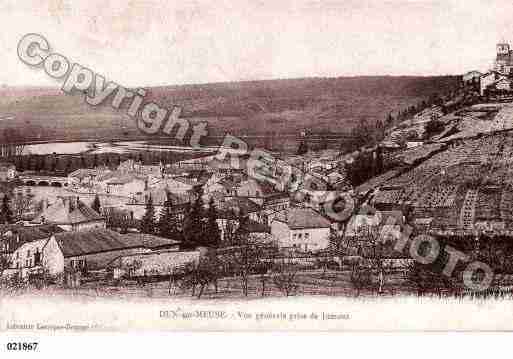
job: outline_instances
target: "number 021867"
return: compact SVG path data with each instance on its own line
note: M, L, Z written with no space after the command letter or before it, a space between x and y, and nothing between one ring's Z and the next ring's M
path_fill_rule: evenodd
M38 342L10 342L6 344L6 347L8 351L36 351L38 346Z

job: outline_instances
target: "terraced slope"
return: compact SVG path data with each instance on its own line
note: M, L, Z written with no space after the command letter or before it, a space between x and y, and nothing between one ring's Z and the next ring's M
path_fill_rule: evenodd
M399 207L405 203L411 204L413 219L431 223L431 229L470 231L486 228L502 228L513 231L513 103L473 106L457 114L448 115L455 121L460 121L461 132L444 140L447 146L437 151L433 151L433 144L426 144L413 150L407 150L398 154L397 158L408 158L414 153L415 158L426 159L383 184L371 200L376 206ZM477 109L481 110L486 107L496 109L484 119L467 115Z

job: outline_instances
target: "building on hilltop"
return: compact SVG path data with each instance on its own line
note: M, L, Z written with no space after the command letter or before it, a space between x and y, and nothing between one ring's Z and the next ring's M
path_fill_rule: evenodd
M479 80L479 79L482 75L482 73L478 71L474 70L466 73L462 76L462 80L464 84L472 84L477 82L478 84Z
M511 83L511 79L507 76L496 71L491 71L482 75L480 78L480 95L483 96L487 94L491 94L499 92L510 92L512 88Z
M479 76L479 88L481 96L487 95L511 93L513 89L511 82L511 77L513 77L513 51L511 48L509 43L501 42L496 45L496 60L495 58L493 69ZM471 71L463 76L463 83L470 82L474 83L478 72L476 71Z

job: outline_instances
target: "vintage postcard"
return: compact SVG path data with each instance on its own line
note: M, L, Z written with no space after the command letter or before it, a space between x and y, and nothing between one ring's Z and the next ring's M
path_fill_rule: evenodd
M216 1L5 1L0 2L2 69L0 80L0 330L5 335L161 331L513 331L513 50L512 2L505 1ZM8 342L7 351L37 351L37 342Z

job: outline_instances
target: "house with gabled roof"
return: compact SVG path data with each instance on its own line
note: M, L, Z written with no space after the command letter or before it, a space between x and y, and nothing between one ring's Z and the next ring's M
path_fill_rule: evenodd
M131 197L135 194L144 191L148 186L148 179L145 177L139 175L125 174L124 175L116 176L107 180L105 183L106 187L106 193L113 195L121 196L126 197Z
M10 267L4 274L15 273L20 273L22 277L26 277L29 273L40 271L43 267L42 256L43 248L54 233L64 232L60 227L53 225L26 226L16 225L4 225L0 227L0 256L5 256L9 259ZM52 275L53 273L53 268L47 268Z
M480 77L482 76L482 73L478 71L474 70L472 70L462 75L462 80L465 84L472 83L476 81L478 82Z
M106 228L105 218L83 202L77 196L59 197L56 202L45 208L38 214L36 216L33 222L43 224L53 224L58 226L66 231L80 231L94 229Z
M481 96L485 95L485 91L491 86L501 80L507 80L507 76L495 71L491 71L481 75L480 80L480 92Z
M107 229L98 229L89 231L75 232L64 232L56 233L48 237L24 243L15 250L11 256L11 270L19 272L24 277L29 274L46 270L52 275L63 273L65 268L70 268L81 271L105 269L107 265L120 256L162 251L178 251L179 245L178 241L151 235L135 233L123 235Z
M326 218L316 211L310 208L291 207L279 216L275 217L271 224L271 234L277 239L279 247L286 248L290 248L306 252L322 250L328 248L329 242L329 237L331 229L331 222Z
M401 210L394 210L386 211L376 210L369 206L363 206L361 212L361 213L354 214L350 219L346 227L345 236L353 239L356 241L365 241L366 234L371 229L375 229L379 235L380 240L386 241L399 239L405 223L405 217Z
M43 262L52 264L57 263L61 264L61 272L67 267L83 271L105 269L107 265L117 258L124 256L163 250L178 250L179 242L175 240L149 235L137 233L127 234L122 234L106 229L95 230L82 232L64 232L53 235L43 249Z

